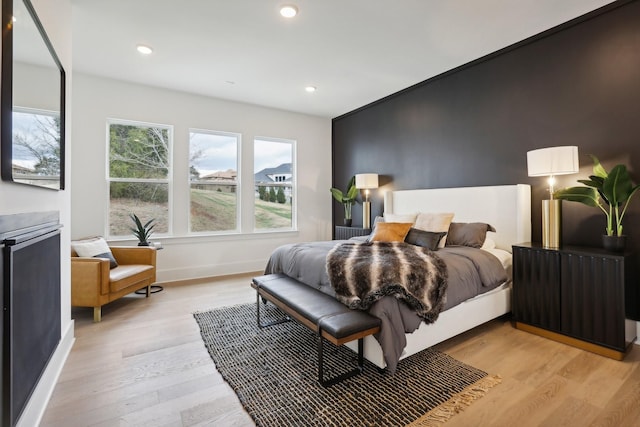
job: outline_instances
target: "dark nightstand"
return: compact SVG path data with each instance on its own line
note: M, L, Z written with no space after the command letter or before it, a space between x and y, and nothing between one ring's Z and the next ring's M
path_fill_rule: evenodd
M626 304L632 304L638 283L635 277L635 258L633 253L616 253L597 248L577 247L565 247L558 249L547 249L536 243L513 245L513 287L512 310L516 328L621 361L637 335L635 321L626 318Z
M361 236L366 236L371 233L371 229L367 229L355 227L335 226L334 237L335 240L346 240L352 237Z

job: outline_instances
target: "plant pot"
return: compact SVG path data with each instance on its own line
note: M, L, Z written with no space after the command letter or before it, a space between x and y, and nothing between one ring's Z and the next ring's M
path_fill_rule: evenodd
M148 241L143 241L145 242L140 242L139 241L138 246L150 246L150 245Z
M352 223L352 219L344 219L344 225L347 227L351 227Z
M617 252L621 252L625 250L626 240L626 235L616 236L603 235L602 237L603 247L605 250Z

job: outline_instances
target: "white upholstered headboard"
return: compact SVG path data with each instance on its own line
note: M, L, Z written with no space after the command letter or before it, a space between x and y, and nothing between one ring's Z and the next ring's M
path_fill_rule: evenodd
M384 211L399 214L405 214L421 212L454 212L453 222L484 222L492 225L496 229L496 233L490 233L491 237L496 243L496 247L511 252L513 244L531 241L531 199L530 186L525 184L512 185L425 189L391 191L385 192L384 205Z

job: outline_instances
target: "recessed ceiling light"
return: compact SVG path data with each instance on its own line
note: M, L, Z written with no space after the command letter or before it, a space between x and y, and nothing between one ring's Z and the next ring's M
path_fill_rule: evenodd
M280 8L280 13L283 17L290 18L294 17L296 16L298 12L298 8L294 5L285 5Z
M153 51L154 50L150 47L145 45L140 44L136 46L138 52L142 54L147 55L151 54Z
M315 92L317 88L314 86L306 86L305 89L307 92L311 93Z

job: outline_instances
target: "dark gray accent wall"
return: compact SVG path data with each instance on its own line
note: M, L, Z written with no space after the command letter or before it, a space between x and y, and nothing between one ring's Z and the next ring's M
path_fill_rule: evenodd
M372 216L382 214L383 190L529 183L532 187L532 220L533 240L539 241L541 234L541 200L546 197L546 179L527 177L526 152L533 149L561 145L579 146L581 174L558 177L559 187L575 185L591 173L592 164L587 154L596 154L607 169L618 163L628 165L635 183L640 181L640 14L640 0L615 3L503 50L421 83L333 120L333 185L343 189L352 174L373 172L380 173L383 187L372 194ZM597 209L564 201L563 234L565 244L599 246L606 218ZM640 193L632 202L624 224L632 248L640 251ZM343 215L341 206L334 202L334 224L341 224ZM357 204L353 211L354 225L361 224L361 207Z

